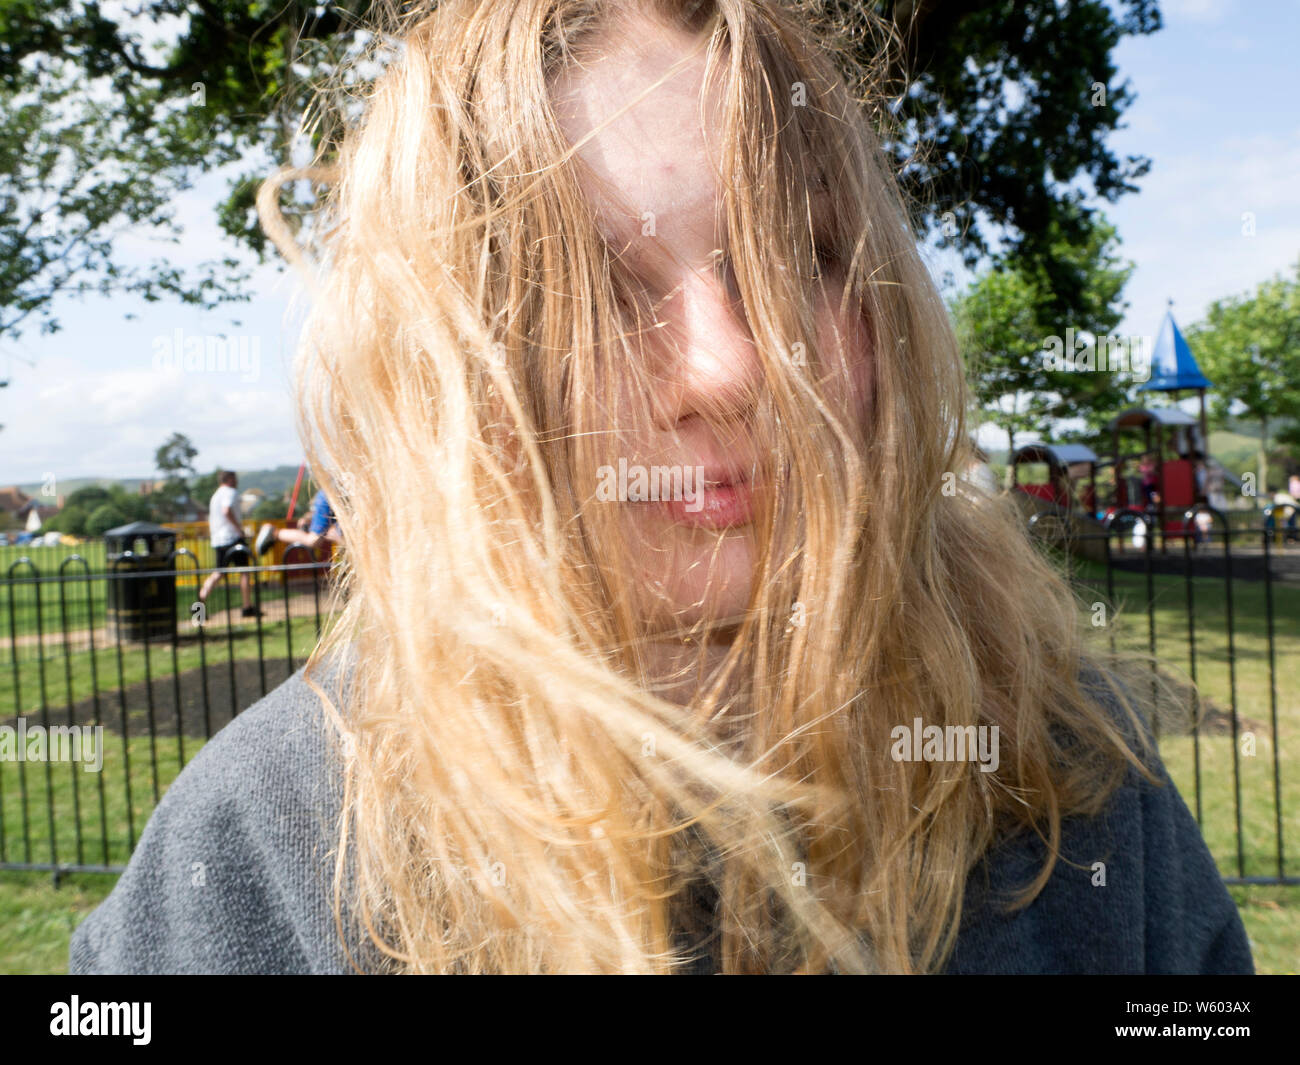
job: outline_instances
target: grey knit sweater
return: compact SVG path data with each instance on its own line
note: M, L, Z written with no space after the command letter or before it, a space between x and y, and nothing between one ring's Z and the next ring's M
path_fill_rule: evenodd
M342 973L350 970L336 930L332 889L334 821L342 797L336 759L318 700L300 671L221 730L178 776L150 819L125 873L107 899L82 922L71 939L70 972L76 973ZM1044 851L1036 837L1025 833L993 849L968 880L963 920L948 973L1252 973L1253 965L1244 928L1188 808L1166 776L1158 789L1134 773L1102 816L1066 823L1061 856L1045 889L1029 907L1009 914L1005 903L1041 866ZM361 941L349 943L363 969L375 963Z

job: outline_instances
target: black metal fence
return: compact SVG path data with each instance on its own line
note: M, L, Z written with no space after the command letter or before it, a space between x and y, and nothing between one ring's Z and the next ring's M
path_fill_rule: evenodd
M17 557L0 570L0 649L0 799L0 869L49 871L57 879L68 872L121 872L155 804L181 769L217 730L300 668L328 624L330 562L295 544L279 566L253 566L247 547L237 547L224 570L201 569L194 554L183 548L160 560L130 554L101 560L72 553L61 559ZM220 574L205 601L198 599L203 580L215 572ZM246 580L251 613L244 612L240 585Z
M293 547L282 566L225 570L207 602L196 607L199 583L208 573L186 549L175 553L169 568L140 571L73 555L41 569L26 557L0 570L0 619L8 652L0 670L0 805L0 869L115 872L124 866L155 803L203 741L300 667L328 623L328 565ZM1029 523L1046 547L1058 553L1091 624L1104 629L1113 649L1149 653L1177 697L1160 723L1161 757L1190 805L1228 883L1300 884L1300 862L1294 857L1300 821L1300 549L1282 520L1254 527L1230 526L1224 515L1200 507L1182 523L1196 535L1170 535L1153 516L1123 515L1103 530L1051 513L1036 513ZM111 595L112 581L161 581L137 596ZM238 585L246 574L255 617L245 618Z
M1162 681L1156 726L1163 761L1195 815L1228 884L1300 885L1300 862L1288 848L1300 835L1300 562L1300 535L1291 506L1267 507L1251 526L1202 504L1179 514L1123 511L1102 526L1049 508L1029 516L1029 528L1059 556L1092 624L1107 631L1111 649L1148 655Z

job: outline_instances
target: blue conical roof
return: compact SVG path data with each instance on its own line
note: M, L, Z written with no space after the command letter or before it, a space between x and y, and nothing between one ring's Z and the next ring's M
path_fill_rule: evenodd
M1139 387L1138 391L1174 391L1186 389L1213 388L1212 384L1202 373L1185 339L1175 323L1171 312L1167 312L1153 353L1150 379Z

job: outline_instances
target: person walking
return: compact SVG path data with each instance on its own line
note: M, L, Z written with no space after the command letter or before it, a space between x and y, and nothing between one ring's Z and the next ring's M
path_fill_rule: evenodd
M209 530L211 542L216 554L216 567L205 581L199 592L199 601L205 603L208 596L222 576L225 569L237 566L247 567L249 563L248 545L243 533L236 473L227 469L220 474L218 487L211 497L209 508ZM251 604L251 576L244 571L240 576L240 588L243 617L260 617L262 612Z

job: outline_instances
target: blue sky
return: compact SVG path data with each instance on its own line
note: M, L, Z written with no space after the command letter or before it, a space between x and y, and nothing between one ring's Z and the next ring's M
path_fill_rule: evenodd
M1195 322L1212 299L1247 291L1300 258L1300 0L1161 0L1165 28L1150 37L1124 40L1116 55L1121 78L1128 78L1138 98L1110 143L1117 155L1142 154L1154 161L1138 192L1104 208L1122 236L1123 254L1138 265L1125 294L1131 306L1120 333L1154 336L1170 297L1180 324ZM296 287L290 275L267 268L258 275L257 301L205 314L177 306L97 299L61 303L62 333L0 344L0 375L12 378L0 395L0 485L57 478L151 476L155 448L173 431L185 432L199 448L198 467L263 468L301 459L291 413L289 363L295 333L290 315ZM181 339L219 333L244 338L245 349L258 355L242 372L173 374L157 370L155 355L179 330ZM217 255L217 231L211 215L220 182L204 182L178 206L188 228L186 241L168 254L181 264ZM132 237L128 249L146 260L166 249ZM1254 214L1255 236L1243 235L1243 214ZM936 273L949 263L933 258Z
M1300 259L1300 63L1300 1L1283 0L1161 0L1166 27L1154 36L1126 39L1117 50L1118 67L1131 81L1139 97L1127 114L1127 127L1111 139L1116 154L1143 153L1154 162L1139 191L1106 208L1124 240L1124 255L1138 265L1125 294L1131 305L1122 332L1155 335L1170 297L1176 319L1191 324L1213 299L1247 290ZM1255 215L1255 237L1243 235L1243 214Z

